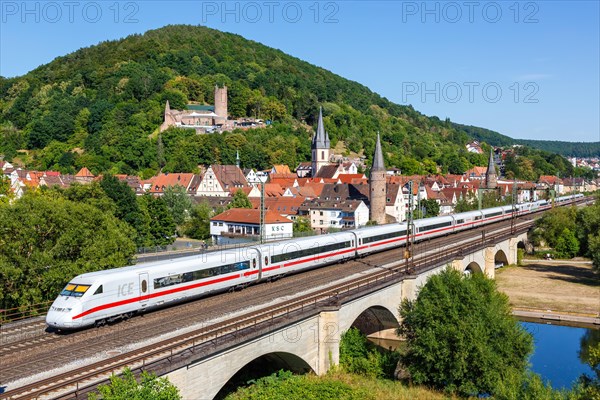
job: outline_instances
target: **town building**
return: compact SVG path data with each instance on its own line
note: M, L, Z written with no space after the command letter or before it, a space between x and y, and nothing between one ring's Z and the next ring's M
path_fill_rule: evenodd
M243 171L238 167L234 165L224 165L212 164L205 172L197 189L196 194L198 196L209 196L224 197L232 195L232 190L242 189L250 186L247 181Z
M210 233L215 244L220 244L240 243L259 240L261 235L260 214L260 209L250 209L232 208L210 219ZM279 240L293 237L293 221L285 217L274 211L266 210L264 214L264 238L266 241Z
M332 230L347 229L355 229L366 225L369 219L369 209L363 200L332 200L312 199L314 200L304 202L299 209L298 216L304 216L310 219L312 229L319 233L326 233Z

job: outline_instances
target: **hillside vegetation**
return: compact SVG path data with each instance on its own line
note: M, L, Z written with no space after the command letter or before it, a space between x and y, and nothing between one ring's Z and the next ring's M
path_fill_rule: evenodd
M310 157L310 136L320 104L324 107L325 123L333 146L343 140L348 151L372 156L377 132L381 132L387 165L401 168L404 173L464 172L473 165L486 165L486 156L466 152L464 145L470 138L465 130L447 120L424 116L411 107L394 104L363 86L279 51L241 37L203 27L177 25L163 28L82 49L39 67L24 76L8 79L0 77L0 152L6 159L22 161L30 168L56 169L69 174L86 165L94 173L103 172L137 174L147 177L159 171L193 171L198 165L216 162L233 163L238 149L245 167L264 168L275 163L285 163L293 167ZM198 135L180 130L172 130L162 135L156 135L167 99L173 109L182 109L190 102L213 104L214 84L229 86L229 114L233 117L253 116L274 121L274 125L265 129L216 135ZM545 162L533 169L535 174L571 173L570 166L563 158L553 159L550 153L536 152ZM19 153L20 148L31 151Z
M485 142L491 145L498 146L524 145L536 149L558 154L564 156L568 156L581 158L600 157L600 142L576 142L515 139L509 137L488 129L454 123L453 126L457 129L465 131L471 137L476 140Z

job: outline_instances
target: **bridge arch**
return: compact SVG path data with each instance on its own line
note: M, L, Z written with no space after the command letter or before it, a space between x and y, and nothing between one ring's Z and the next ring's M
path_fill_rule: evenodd
M467 266L464 271L464 274L468 275L476 273L483 273L483 271L478 262L472 261Z
M503 267L504 266L509 265L509 262L507 254L502 250L498 250L495 254L494 259L494 265L498 265L501 263Z
M342 333L351 328L351 327L355 327L367 336L374 333L390 329L396 329L399 327L399 323L394 313L386 307L379 305L373 306L366 309L356 316L349 326L340 332Z
M301 357L291 353L290 352L276 352L266 353L250 361L234 372L222 386L218 393L213 397L216 399L222 399L239 387L246 384L248 381L268 376L280 370L287 370L297 374L302 374L314 372L308 363Z

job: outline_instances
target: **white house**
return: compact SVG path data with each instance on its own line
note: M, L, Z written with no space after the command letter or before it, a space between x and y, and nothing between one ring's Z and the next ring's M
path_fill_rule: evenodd
M369 220L369 209L363 200L324 200L316 199L309 202L305 202L300 208L299 215L307 216L310 220L312 229L318 232L324 233L331 228L343 229L344 228L351 229L358 228L365 225Z
M233 208L211 218L210 227L210 232L214 242L220 244L249 241L258 239L260 236L260 210L256 209ZM293 221L271 210L266 210L265 215L265 240L277 240L293 237Z
M225 197L230 196L232 192L235 192L235 189L243 189L249 187L248 183L241 169L234 165L211 165L206 171L197 189L196 194L198 196L210 196Z

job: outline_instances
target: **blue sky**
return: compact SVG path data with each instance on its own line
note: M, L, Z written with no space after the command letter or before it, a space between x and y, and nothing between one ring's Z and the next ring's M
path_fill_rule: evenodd
M600 1L458 1L454 2L392 1L256 1L252 2L222 1L32 1L28 2L0 0L0 75L7 77L20 75L59 56L102 41L115 39L172 24L203 25L237 34L275 48L363 84L396 103L411 104L419 111L457 122L489 128L512 137L547 140L600 141Z

